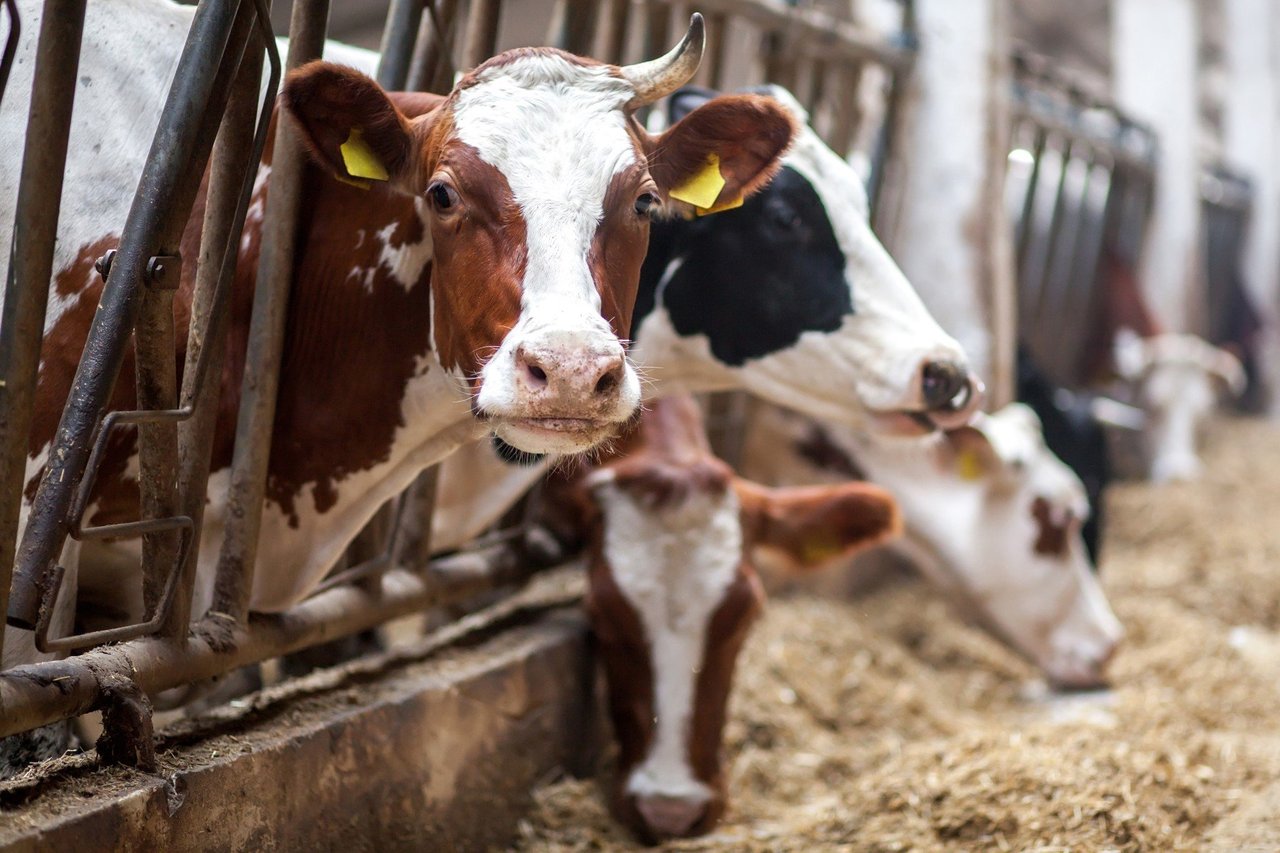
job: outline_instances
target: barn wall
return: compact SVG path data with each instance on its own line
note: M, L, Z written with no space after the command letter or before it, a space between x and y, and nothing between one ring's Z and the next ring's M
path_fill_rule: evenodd
M1112 66L1116 100L1120 107L1137 119L1151 125L1159 136L1160 152L1154 210L1140 271L1145 296L1160 321L1172 330L1202 331L1190 309L1199 293L1199 191L1197 67L1198 33L1194 0L1116 0L1112 4Z

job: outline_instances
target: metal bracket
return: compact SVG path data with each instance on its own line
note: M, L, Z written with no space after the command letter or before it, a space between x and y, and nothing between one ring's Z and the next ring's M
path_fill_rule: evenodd
M158 290L176 290L180 284L182 268L182 260L180 255L159 255L151 257L146 265L147 284Z
M129 766L153 773L157 766L151 703L135 682L120 675L110 674L100 680L103 731L95 745L100 757L104 762Z

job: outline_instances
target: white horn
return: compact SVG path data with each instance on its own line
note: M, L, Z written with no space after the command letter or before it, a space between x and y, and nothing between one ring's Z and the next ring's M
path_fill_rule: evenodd
M685 36L675 48L662 57L649 61L621 67L619 72L634 88L637 94L628 102L627 109L636 109L648 105L673 92L693 78L699 66L705 44L705 29L702 14L694 13L691 17L689 28Z

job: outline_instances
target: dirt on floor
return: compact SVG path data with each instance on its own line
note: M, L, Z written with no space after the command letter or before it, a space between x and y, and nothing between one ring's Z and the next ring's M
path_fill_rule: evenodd
M1109 519L1102 578L1129 636L1113 665L1113 691L1069 696L1049 695L1032 668L951 614L945 602L919 582L894 582L850 602L802 596L773 600L742 656L727 739L731 767L731 814L713 835L669 845L677 850L994 850L1049 851L1280 850L1280 426L1252 420L1224 420L1207 436L1205 478L1194 485L1117 484L1109 496ZM538 809L523 825L520 846L528 851L626 849L634 842L608 816L597 780L563 780L537 792Z

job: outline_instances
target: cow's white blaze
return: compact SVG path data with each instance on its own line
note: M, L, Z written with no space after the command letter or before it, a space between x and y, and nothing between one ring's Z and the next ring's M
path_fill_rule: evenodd
M601 300L587 260L591 245L602 218L604 197L614 176L638 162L634 140L628 131L624 106L635 94L630 84L611 73L608 66L583 66L556 55L536 55L482 72L476 83L460 91L453 114L457 138L504 175L523 216L527 235L527 257L519 320L482 371L483 384L477 402L482 409L506 413L517 405L515 352L523 344L543 342L551 332L565 353L621 351L620 344L601 313ZM622 420L639 404L639 377L628 363L619 396L604 420Z
M694 775L686 749L709 622L733 581L742 552L743 539L737 497L732 489L714 493L697 492L684 502L657 510L608 481L607 470L594 490L604 514L603 552L618 586L639 615L648 644L653 676L655 729L648 756L628 775L626 793L638 796L665 796L692 802L707 802L714 793Z

